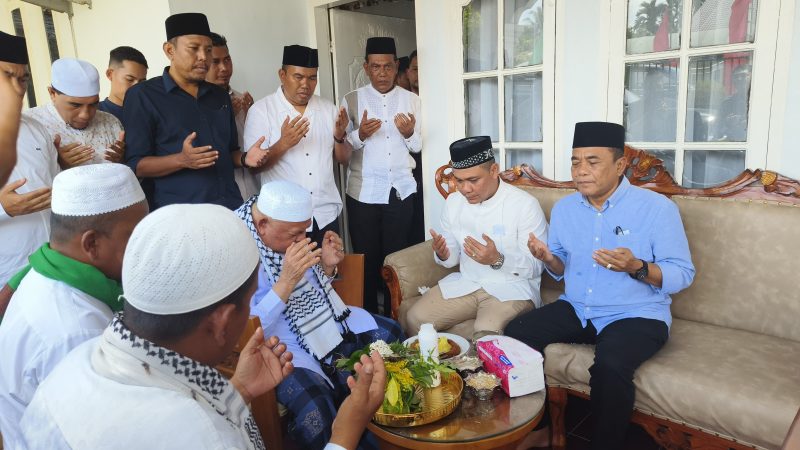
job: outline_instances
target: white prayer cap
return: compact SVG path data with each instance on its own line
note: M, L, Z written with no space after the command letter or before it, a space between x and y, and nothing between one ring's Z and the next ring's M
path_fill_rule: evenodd
M135 228L127 245L123 259L122 280L125 300L138 310L153 314L164 315L180 314L198 310L222 300L244 284L253 272L259 260L258 250L252 236L244 222L233 212L221 206L208 204L174 204L159 209L145 217Z
M136 177L130 168L126 165L113 163L104 163L79 166L61 172L54 178L52 187L51 208L52 213L65 216L93 216L120 210L141 202L145 200L145 195Z
M55 89L68 96L77 97L92 97L99 94L99 77L97 69L88 62L71 58L62 58L53 62L51 70L51 86Z
M288 222L304 222L312 218L312 203L311 194L304 188L299 185L292 182L281 180L269 182L263 185L260 191L257 203L257 207L260 212L273 219Z

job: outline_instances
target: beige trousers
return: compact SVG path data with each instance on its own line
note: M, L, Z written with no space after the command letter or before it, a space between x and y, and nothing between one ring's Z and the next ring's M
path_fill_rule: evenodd
M487 293L483 288L464 296L447 299L443 298L441 291L438 285L429 290L417 301L405 311L402 303L400 310L400 322L408 336L414 336L418 334L420 326L424 323L433 323L435 328L439 331L445 331L466 321L474 320L473 334L485 331L490 331L502 333L506 325L517 316L534 309L535 305L532 300L515 300L501 301Z

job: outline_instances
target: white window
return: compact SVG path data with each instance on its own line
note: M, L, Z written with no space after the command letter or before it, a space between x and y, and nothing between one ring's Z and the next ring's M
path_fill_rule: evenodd
M464 112L465 136L487 135L491 137L501 166L508 168L524 163L531 165L541 173L553 176L554 166L554 155L552 151L554 106L553 97L555 7L551 0L471 0L462 7L462 32Z
M625 124L628 144L645 149L663 159L677 182L687 187L708 187L730 179L746 168L762 168L766 166L777 31L779 1L737 0L612 0L612 51L610 61L609 118Z

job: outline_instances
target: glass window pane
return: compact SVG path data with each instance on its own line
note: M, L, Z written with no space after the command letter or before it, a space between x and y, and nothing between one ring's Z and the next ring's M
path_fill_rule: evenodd
M498 86L497 77L469 80L465 80L466 130L466 136L473 136L486 135L490 136L493 142L499 141L498 91Z
M541 174L543 170L542 153L542 149L506 149L506 157L505 162L506 170L522 164L527 164L535 169L539 173Z
M693 12L691 30L691 47L697 47L730 44L754 41L758 4L758 0L693 0L692 8Z
M675 176L675 150L667 149L646 149L645 151L658 158L662 160L665 168L670 175Z
M686 130L686 141L695 142L728 141L742 142L747 140L752 51L732 53L691 57L689 61Z
M541 72L514 75L505 77L505 141L520 142L542 142L542 76Z
M628 54L637 54L680 49L683 0L628 0L628 16L626 50Z
M679 64L679 59L670 59L626 64L625 78L624 105L624 125L626 129L626 140L633 142L674 142L676 137Z
M505 67L510 68L542 64L543 46L543 24L544 20L542 0L505 0L504 7L504 61Z
M462 13L464 69L465 72L473 72L497 69L497 41L498 37L497 22L498 13L496 0L472 0L468 5L464 7Z
M718 150L694 150L684 152L684 164L682 185L691 188L703 188L713 186L726 181L740 174L745 168L745 150L722 151Z

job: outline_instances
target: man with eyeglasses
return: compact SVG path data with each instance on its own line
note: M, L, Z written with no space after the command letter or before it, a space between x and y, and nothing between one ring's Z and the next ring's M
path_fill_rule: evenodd
M348 113L350 121L347 130L347 139L353 148L348 170L346 206L348 210L349 230L355 252L365 254L365 281L364 306L369 312L379 313L378 301L379 271L385 256L408 246L408 238L413 216L414 198L418 188L412 174L413 160L409 154L421 152L422 142L419 114L421 110L419 96L396 86L394 82L397 71L396 45L392 37L374 37L367 40L364 69L370 80L370 84L347 94L342 101L342 106ZM383 313L389 315L389 305L384 305Z

